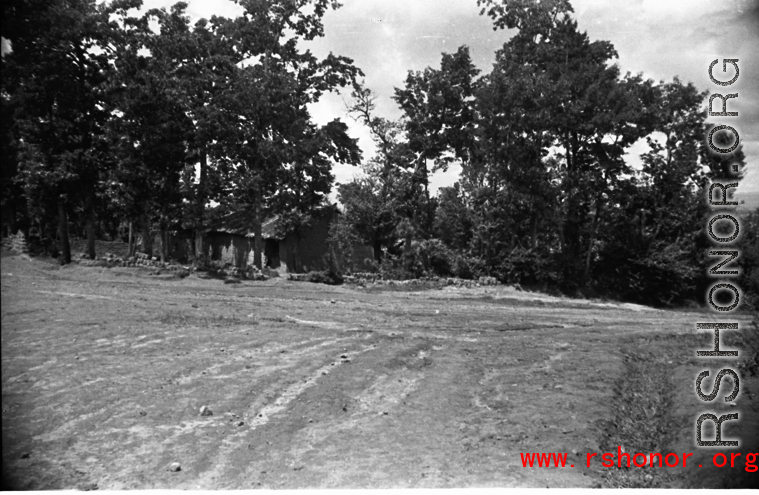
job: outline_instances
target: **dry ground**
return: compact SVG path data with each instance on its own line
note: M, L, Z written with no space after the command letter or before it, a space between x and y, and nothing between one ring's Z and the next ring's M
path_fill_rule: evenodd
M757 379L742 376L738 406L700 404L692 384L705 362L694 357L696 350L709 347L710 336L694 332L696 321L717 321L704 311L660 311L633 305L603 304L516 291L508 287L398 292L272 280L229 285L217 280L163 278L133 269L66 267L4 252L2 260L2 475L7 487L24 489L235 488L547 487L638 486L710 487L749 486L757 477L742 467L709 468L714 450L694 448L694 421L701 412L740 412L740 423L725 423L724 438L741 438L741 452L757 452ZM586 452L604 452L625 441L628 453L652 440L661 452L697 452L686 469L612 469L585 465ZM569 452L566 468L522 468L519 452ZM650 427L641 430L631 418L642 415ZM182 464L179 473L166 470L173 461ZM204 404L214 415L198 415Z

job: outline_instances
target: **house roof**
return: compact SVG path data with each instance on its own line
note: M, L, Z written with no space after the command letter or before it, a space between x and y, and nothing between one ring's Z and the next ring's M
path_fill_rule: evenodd
M238 210L213 218L213 213L208 225L205 230L206 233L215 232L219 232L239 235L251 238L255 236L254 225L255 227L255 211L251 208ZM281 236L277 235L277 224L279 219L279 215L267 215L262 222L262 235L263 239L272 239L281 240ZM316 211L325 211L329 209L336 208L336 205L331 205Z
M235 211L211 220L205 230L206 233L213 232L220 232L239 235L247 237L255 237L255 212L251 209L243 209ZM262 237L265 239L280 239L276 234L276 228L279 215L270 215L263 220L262 225Z

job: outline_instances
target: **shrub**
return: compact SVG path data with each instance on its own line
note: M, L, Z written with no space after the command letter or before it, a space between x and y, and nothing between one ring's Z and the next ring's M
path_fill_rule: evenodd
M452 271L455 276L462 279L474 279L479 277L484 271L482 267L481 259L461 254L454 255Z
M495 269L495 274L499 281L506 283L549 285L556 285L559 280L559 272L550 252L540 249L526 249L518 247L510 252Z
M419 242L416 247L415 254L420 264L421 270L427 275L449 276L453 274L453 260L455 256L447 246L440 239L430 239Z
M687 252L676 245L660 243L652 248L647 255L636 258L621 256L604 259L594 267L595 287L599 290L630 301L657 306L668 306L682 303L689 298L695 297L697 279L705 272L703 267L695 265Z

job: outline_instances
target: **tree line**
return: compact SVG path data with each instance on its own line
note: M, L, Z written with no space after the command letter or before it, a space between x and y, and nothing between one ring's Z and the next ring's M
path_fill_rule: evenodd
M375 115L375 97L369 88L356 88L350 111L370 129L379 153L365 167L365 176L339 187L339 199L347 206L341 232L349 232L373 246L377 263L385 259L384 270L412 276L433 273L466 277L488 274L506 282L527 284L574 293L578 291L655 304L677 304L700 297L707 283L705 272L715 262L707 256L710 245L702 227L707 210L705 190L713 179L741 179L746 159L740 145L729 155L712 153L704 138L713 126L707 122L706 93L678 79L657 83L640 75L622 74L613 61L618 56L610 41L591 41L572 17L572 7L568 0L478 0L482 15L491 16L495 29L513 29L517 31L496 53L491 72L483 75L473 64L466 46L442 57L439 68L409 72L403 87L395 90L394 98L403 116L394 122ZM742 286L755 295L759 289L756 217L745 224ZM459 180L432 198L428 191L430 172L447 169L454 162L463 168ZM630 146L644 139L648 146L635 167L626 154ZM732 135L718 132L715 141L730 143Z
M494 28L516 32L496 53L491 72L484 74L473 64L467 46L442 56L439 68L411 71L393 97L403 116L392 121L376 114L376 95L359 81L363 73L349 58L331 54L321 60L300 45L324 34L323 16L340 5L330 0L239 0L243 15L190 21L186 2L136 15L142 0L12 0L3 4L2 35L11 48L2 57L2 214L14 232L18 225L36 225L45 236L56 238L62 263L70 263L69 229L87 236L89 257L94 257L98 228L113 231L128 224L149 240L153 229L161 233L162 257L168 259L169 237L181 233L192 238L193 258L198 259L212 201L227 211L244 209L255 213L255 264L261 267L261 221L266 213L279 213L282 232L296 232L308 225L313 211L324 204L334 182L333 163L361 164L364 174L336 189L344 210L331 232L333 267L344 270L356 243L372 245L375 267L387 277L450 276L495 276L498 280L572 292L587 291L653 304L674 304L699 297L705 286L709 243L703 231L706 189L711 180L742 177L746 161L740 145L729 155L711 153L704 140L710 129L702 91L677 79L658 82L620 71L612 43L591 39L579 29L569 0L477 0L482 15L491 17ZM367 161L339 118L322 127L313 122L307 106L343 86L353 89L348 112L370 130L377 152ZM756 217L750 217L743 239L742 288L755 293L759 288L756 247ZM431 195L430 173L460 165L459 181ZM640 139L648 144L636 167L625 153ZM730 141L729 133L716 133L715 141Z
M324 201L333 181L332 162L358 164L362 156L355 140L347 136L347 126L338 119L320 127L313 122L307 107L325 93L353 83L362 74L349 58L330 54L321 60L298 44L323 35L322 19L327 10L339 6L331 0L240 0L244 13L236 18L214 17L191 23L183 1L168 9L153 9L136 16L142 0L116 0L102 4L93 0L12 0L3 4L3 36L11 46L2 58L3 168L3 204L13 231L21 220L58 239L63 264L70 262L69 227L87 234L89 256L94 258L98 224L115 220L143 230L143 240L151 239L150 229L161 231L162 258L169 257L167 235L185 230L199 241L191 246L203 253L202 234L212 200L229 210L245 208L256 212L255 265L261 266L261 215L270 209L288 213L282 229L298 229L310 210Z

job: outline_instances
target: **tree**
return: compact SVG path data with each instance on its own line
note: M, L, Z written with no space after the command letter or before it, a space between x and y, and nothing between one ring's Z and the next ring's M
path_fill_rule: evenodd
M10 105L8 96L3 94L0 103L0 114L2 118L0 122L0 189L3 218L3 223L7 222L8 234L15 234L20 226L19 221L23 214L25 205L23 189L19 183L18 143L13 131L13 123L15 119L14 112Z
M640 156L644 165L641 171L610 193L609 212L604 222L598 252L598 285L605 290L636 301L659 305L676 303L696 295L696 289L703 280L706 269L706 245L703 238L703 224L706 211L703 166L699 159L700 147L704 137L705 112L703 106L705 94L676 78L670 83L655 85L656 103L653 107L653 134L646 137L650 150Z
M21 163L22 176L27 186L27 199L32 189L39 188L56 203L62 264L70 262L71 256L68 238L68 213L75 205L84 208L87 219L90 256L94 256L94 223L97 191L103 177L104 152L103 127L108 118L103 105L104 87L111 70L109 56L117 27L110 19L111 15L125 15L127 8L140 6L139 0L121 0L108 4L99 4L92 0L77 0L70 2L12 2L4 7L4 35L11 43L12 51L3 57L3 92L9 95L13 106L18 109L16 122L23 159Z
M112 147L120 161L114 171L111 194L130 223L137 221L142 225L143 251L152 254L152 237L151 226L157 222L161 235L161 260L168 260L169 230L178 226L183 215L183 192L180 180L182 173L193 160L193 152L189 144L195 140L196 127L193 118L191 98L188 94L186 59L177 49L184 49L194 35L184 14L186 4L178 3L169 11L152 9L139 19L131 20L124 35L127 40L113 56L118 76L111 81L110 111L116 116L111 121ZM154 33L150 27L151 21L155 21L159 31Z
M397 189L396 183L399 179L396 175L387 171L384 163L374 160L364 166L364 174L350 182L338 185L338 199L343 204L345 221L356 231L360 239L365 243L372 246L375 263L380 263L382 259L382 246L393 248L397 240L396 228L402 218L399 212L398 198L393 194Z
M557 173L560 180L560 235L565 281L571 284L577 281L586 283L598 228L610 193L630 170L623 158L626 148L649 132L652 120L648 110L653 100L651 83L638 76L620 77L617 66L608 64L617 55L612 45L605 41L590 41L587 35L578 31L576 22L569 16L571 5L564 0L535 3L525 0L479 0L498 27L518 28L519 32L505 45L499 59L522 68L516 75L513 86L520 83L519 78L533 74L531 85L525 86L528 100L520 105L524 111L530 106L536 110L536 121L527 121L527 126L537 132L540 147L546 149L555 142L560 148Z
M453 186L440 188L438 196L438 207L435 214L435 235L449 247L459 252L465 252L469 250L472 241L474 228L474 219L466 198L459 182L455 182Z
M226 115L237 124L234 141L224 140L225 155L230 158L229 167L237 198L254 206L256 213L254 265L261 267L261 218L265 196L272 196L280 188L303 182L304 177L310 177L317 196L332 179L323 170L330 159L356 162L357 147L347 136L345 127L335 122L318 131L310 122L307 105L316 102L325 91L332 91L354 82L360 71L352 65L352 60L331 54L319 61L310 51L300 52L297 46L299 40L310 40L323 35L322 17L329 8L338 8L338 3L326 0L242 0L241 4L247 13L229 24L225 32L234 42L237 51L246 55L240 60L249 60L235 71L233 83L225 97ZM271 205L281 209L296 206L287 200L286 193ZM302 207L303 188L295 197ZM314 154L306 159L304 150L310 148Z
M411 269L412 239L420 233L429 234L432 226L434 212L428 190L429 180L428 161L434 161L432 171L443 170L454 160L466 162L470 159L473 146L473 131L475 124L473 103L475 87L475 78L479 72L472 63L467 46L461 46L455 54L443 54L439 71L428 67L422 72L409 72L403 89L396 88L394 98L404 114L401 124L404 130L407 148L411 155L413 170L410 177L409 190L410 199L416 198L418 205L409 209L406 220L402 225L405 236L405 253L407 269Z

